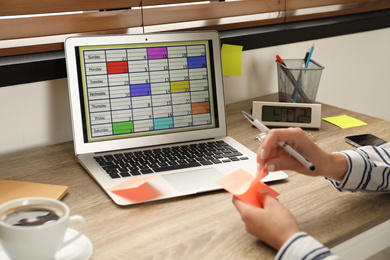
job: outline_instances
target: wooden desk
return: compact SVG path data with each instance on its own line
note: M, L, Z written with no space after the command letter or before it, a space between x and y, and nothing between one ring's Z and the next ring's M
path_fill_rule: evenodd
M0 179L20 180L69 186L69 192L63 201L69 205L72 214L81 214L86 218L88 226L86 234L92 242L94 247L93 259L273 259L275 251L245 232L243 223L231 202L232 198L227 192L221 191L126 207L116 206L78 163L74 154L72 141L59 144L5 156L0 158ZM336 190L323 178L314 178L290 172L287 180L271 184L272 188L280 192L280 201L291 210L296 217L301 228L328 246L333 246L369 228L390 218L390 196L385 194L373 195L354 193L341 193ZM328 151L335 151L353 148L344 142L344 137L348 135L369 132L390 141L390 122L323 104L323 116L332 116L346 114L365 121L369 125L347 129L341 129L323 121L320 130L310 130L319 146ZM241 114L241 110L250 111L252 99L227 106L228 110L228 130L230 135L257 153L259 143L254 138L258 133ZM275 100L275 94L253 100Z

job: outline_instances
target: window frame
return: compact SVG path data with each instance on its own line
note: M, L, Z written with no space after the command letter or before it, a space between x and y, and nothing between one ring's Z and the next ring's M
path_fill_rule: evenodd
M0 17L0 27L3 31L0 35L0 57L7 56L50 51L63 50L63 42L67 37L76 35L141 33L188 30L215 30L222 31L251 28L263 26L346 15L390 9L390 2L385 0L324 0L320 1L302 0L216 0L212 1L200 0L73 0L59 2L59 0L15 0L1 2ZM30 18L31 14L39 14ZM49 13L51 12L65 12L63 13ZM77 13L68 13L73 11Z
M243 45L244 50L248 50L297 42L311 40L379 29L390 27L390 9L340 16L277 24L258 26L241 29L235 29L220 31L221 39L222 44L228 44ZM16 55L0 57L0 74L3 78L0 82L0 87L55 79L66 78L66 71L64 54L63 50L48 50L50 51L31 54ZM25 71L22 75L17 71Z

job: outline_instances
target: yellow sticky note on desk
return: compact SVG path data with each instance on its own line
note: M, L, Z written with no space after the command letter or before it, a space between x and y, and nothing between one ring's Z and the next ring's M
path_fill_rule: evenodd
M338 126L343 129L348 128L365 125L367 125L368 124L364 122L355 118L346 115L343 115L339 116L322 118L324 120L337 126Z
M230 76L241 76L242 64L242 54L243 46L226 44L222 45L221 53L222 65L223 75Z

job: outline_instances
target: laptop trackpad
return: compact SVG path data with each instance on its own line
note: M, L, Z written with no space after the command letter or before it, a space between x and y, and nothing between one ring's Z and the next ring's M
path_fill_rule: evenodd
M194 192L210 190L221 188L220 186L216 184L216 181L224 176L224 175L214 168L208 168L206 169L196 170L192 171L175 173L171 174L162 175L162 177L172 185L177 191L182 192Z

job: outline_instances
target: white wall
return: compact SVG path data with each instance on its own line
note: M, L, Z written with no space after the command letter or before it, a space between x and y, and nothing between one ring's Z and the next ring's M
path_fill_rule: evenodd
M69 103L66 78L65 79L55 80L0 88L0 133L0 154L8 153L45 145L71 140L72 136Z
M284 59L303 58L305 53L310 46L315 43L312 59L325 66L321 79L316 100L322 102L390 120L390 107L389 103L390 93L390 84L388 76L390 72L390 28L379 30L317 40L284 45L247 51L243 53L242 77L225 76L224 80L226 92L226 102L230 103L266 94L277 92L277 83L275 57L277 53Z
M325 66L322 76L317 97L318 101L390 120L389 98L390 94L390 84L387 77L390 73L390 28L379 30L349 35L246 51L243 54L243 68L241 77L225 76L225 95L227 104L266 94L277 92L277 83L275 59L275 55L278 54L285 59L294 58L302 58L309 47L315 42L315 48L312 59ZM72 139L69 104L66 79L55 80L0 88L0 155L40 146L66 141Z

